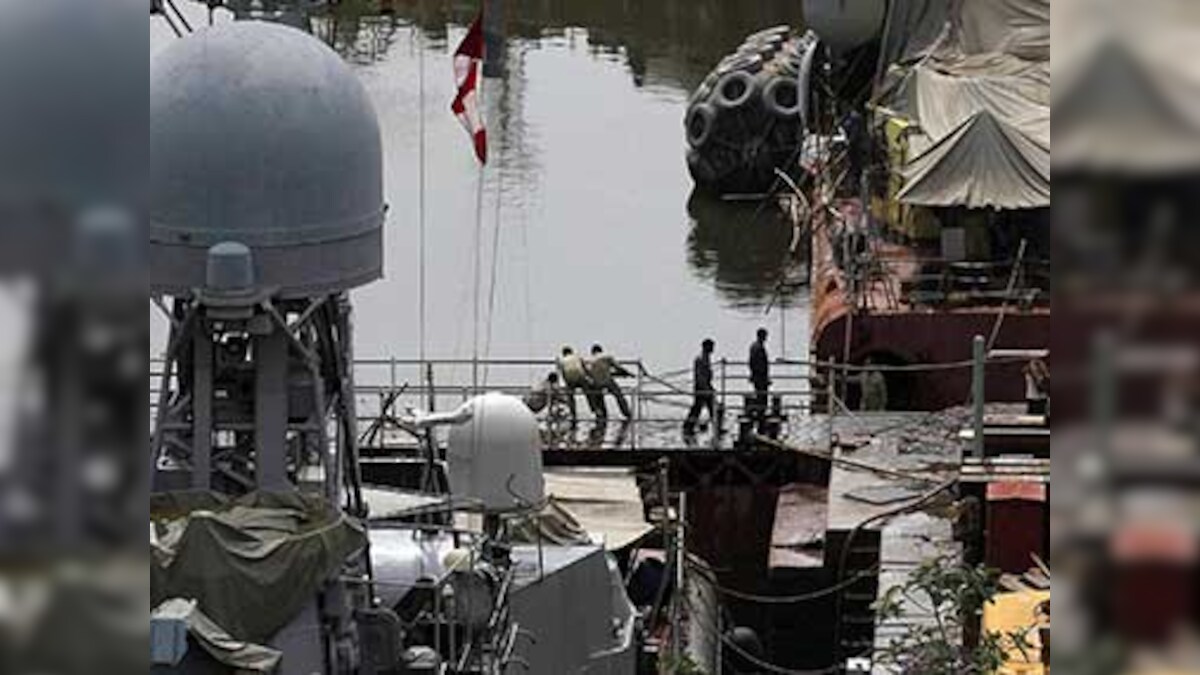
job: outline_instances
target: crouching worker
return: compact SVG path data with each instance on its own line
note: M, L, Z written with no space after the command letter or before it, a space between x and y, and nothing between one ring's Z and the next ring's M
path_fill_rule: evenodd
M524 403L533 413L538 414L549 408L559 395L559 378L557 372L551 372L542 380L536 384L527 392L523 398Z
M593 388L593 383L583 360L570 346L564 346L557 363L559 373L563 384L562 397L568 408L571 423L574 427L577 423L576 393L581 390L588 394Z

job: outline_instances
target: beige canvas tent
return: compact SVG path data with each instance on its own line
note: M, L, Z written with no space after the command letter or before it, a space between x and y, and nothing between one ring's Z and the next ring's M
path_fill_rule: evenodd
M1050 206L1050 168L1051 102L1049 45L1049 0L966 0L953 12L946 6L934 12L935 2L919 3L930 7L908 15L927 23L942 20L941 33L927 44L910 43L901 51L906 57L895 63L878 98L882 115L901 117L913 130L906 136L907 154L901 167L904 181L896 196L902 203L926 206L1007 209L1041 208ZM929 34L928 26L911 35Z

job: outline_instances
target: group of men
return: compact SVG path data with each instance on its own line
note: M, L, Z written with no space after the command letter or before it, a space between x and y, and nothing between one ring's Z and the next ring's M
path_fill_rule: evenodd
M707 409L709 416L709 423L720 430L720 415L716 406L716 392L713 381L712 356L715 350L715 341L707 337L701 344L701 353L693 360L693 402L684 423L684 433L689 436L695 433L702 413ZM763 417L767 409L770 384L770 361L766 346L769 332L764 328L758 328L754 342L750 345L748 361L749 367L749 378L754 390L747 412L753 417Z
M614 357L604 352L602 345L593 344L589 358L576 354L572 347L564 346L558 359L556 372L552 372L527 395L525 400L530 409L537 413L560 402L566 406L572 425L577 424L576 394L582 392L594 417L599 421L606 421L608 417L606 396L611 394L626 421L632 418L631 409L617 378L633 376Z
M577 423L576 394L581 391L596 419L602 422L608 419L606 396L612 395L626 421L632 416L628 401L617 379L633 375L613 357L605 352L600 344L594 344L589 357L578 355L571 346L564 346L558 359L556 371L550 373L525 396L525 402L533 412L539 413L560 403L566 407L572 425ZM704 410L708 410L708 423L720 430L720 413L717 409L712 359L716 344L710 337L702 340L700 353L693 361L693 401L684 423L684 434L694 435ZM769 331L761 327L749 349L749 378L754 390L748 411L752 418L766 415L770 384L770 361L766 346Z

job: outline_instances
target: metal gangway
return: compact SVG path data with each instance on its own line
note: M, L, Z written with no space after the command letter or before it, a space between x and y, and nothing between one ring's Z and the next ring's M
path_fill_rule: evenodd
M737 449L747 421L747 406L753 393L747 362L724 359L713 360L715 397L722 428L702 424L694 434L684 433L684 421L693 400L691 367L660 372L639 359L618 360L629 376L617 379L630 406L630 419L624 419L611 396L606 394L608 419L598 419L589 409L582 391L576 393L577 424L551 410L538 414L544 450L553 455L581 454L617 451L649 457L672 451L717 452ZM423 439L403 423L409 410L450 411L475 396L494 391L522 398L558 367L553 359L420 359L389 357L355 359L353 370L358 439L363 456L418 455ZM847 384L868 369L907 371L955 369L970 369L971 397L982 403L982 384L986 368L1031 358L1030 353L1010 354L998 349L985 354L982 337L977 337L974 359L953 363L867 366L782 359L772 361L769 418L778 423L777 437L808 448L827 448L837 434L834 427L870 429L882 420L901 425L921 420L931 413L891 411L867 412L850 409L845 402ZM150 418L153 425L163 380L162 359L150 360ZM968 401L977 435L983 438L983 406ZM446 430L433 440L444 447ZM708 422L706 410L701 422Z
M625 420L610 394L605 395L609 415L605 421L593 415L581 390L576 393L577 425L552 408L538 415L546 450L649 450L730 449L736 440L738 420L746 413L747 398L754 394L746 361L713 359L715 397L718 411L724 411L722 430L709 423L706 410L696 434L685 434L682 426L693 399L691 367L658 372L639 358L617 361L630 375L616 379L629 403L631 417ZM423 359L384 357L354 359L353 370L360 443L366 455L378 449L401 451L417 449L419 437L405 431L399 422L407 410L447 411L477 395L495 391L523 398L557 366L552 359ZM813 408L810 384L811 370L807 363L780 360L772 364L770 397L779 399L776 411L785 423L796 424L808 417ZM162 385L162 360L151 359L150 379L150 419L155 420L158 392Z

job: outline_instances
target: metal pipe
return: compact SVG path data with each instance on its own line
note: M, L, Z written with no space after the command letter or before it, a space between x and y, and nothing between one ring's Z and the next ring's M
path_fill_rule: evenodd
M835 431L834 418L836 411L835 397L836 399L835 370L830 367L826 375L826 400L827 435L829 451L832 456L834 449L834 441Z
M635 422L633 432L631 436L631 449L637 450L638 444L638 437L641 425L643 414L642 405L643 407L642 394L644 386L644 381L643 377L645 372L644 363L639 359L637 363L637 375L635 409Z
M206 330L195 334L193 342L193 364L192 443L191 451L192 469L191 488L206 491L211 488L212 456L213 398L213 371L214 357L212 339Z
M973 340L972 396L973 436L972 453L974 457L980 458L984 457L984 429L985 383L986 341L982 335L976 335Z
M722 357L720 361L720 372L721 386L720 401L722 410L725 410L727 406L727 358Z
M434 382L434 368L432 363L426 361L425 365L427 388L427 402L426 409L431 412L436 412L436 390Z
M685 586L685 545L686 491L680 490L676 518L676 533L674 538L675 572L675 589L672 613L672 648L673 662L677 664L681 662L682 646L682 605L684 600Z

